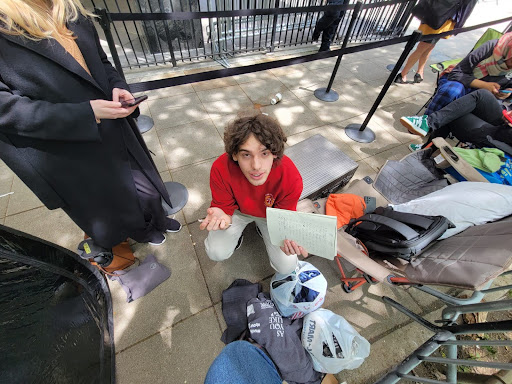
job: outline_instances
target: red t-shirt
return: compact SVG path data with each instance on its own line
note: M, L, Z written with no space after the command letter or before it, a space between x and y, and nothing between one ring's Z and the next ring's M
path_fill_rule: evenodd
M210 186L212 194L211 207L221 208L226 214L231 215L238 209L241 213L262 218L266 218L266 207L271 207L295 211L303 186L302 179L299 172L291 159L284 155L280 161L275 161L266 181L262 186L255 186L250 183L242 172L239 166L224 153L212 165L210 177Z

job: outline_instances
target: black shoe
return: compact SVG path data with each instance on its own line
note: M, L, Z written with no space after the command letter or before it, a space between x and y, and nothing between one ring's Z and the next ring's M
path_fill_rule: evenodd
M171 233L175 233L180 231L182 227L180 223L176 220L170 218L166 218L166 232Z
M158 246L164 243L166 240L165 236L161 233L156 231L150 235L148 243L151 245Z
M406 84L407 82L403 80L401 73L398 73L394 80L395 83L402 84Z
M414 83L420 83L424 80L423 79L420 75L421 74L417 73L414 76Z
M242 234L238 240L237 244L235 248L235 250L238 250L241 246L243 242L243 236Z
M330 45L326 45L322 44L320 47L318 52L321 52L330 51Z

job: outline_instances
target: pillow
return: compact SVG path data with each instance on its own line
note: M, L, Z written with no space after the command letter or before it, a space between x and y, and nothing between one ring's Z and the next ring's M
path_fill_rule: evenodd
M461 232L471 226L492 222L512 214L512 186L491 183L475 182L460 182L448 186L442 189L403 204L391 205L395 211L401 212L414 213L433 216L441 215L449 219L456 227L446 231L439 239L447 238Z

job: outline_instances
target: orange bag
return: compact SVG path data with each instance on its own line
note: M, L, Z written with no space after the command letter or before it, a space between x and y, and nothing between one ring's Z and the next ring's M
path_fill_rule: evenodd
M363 197L352 194L345 193L343 194L330 194L326 203L326 215L335 216L337 217L337 229L349 223L351 219L360 217L364 215L366 207L366 204Z

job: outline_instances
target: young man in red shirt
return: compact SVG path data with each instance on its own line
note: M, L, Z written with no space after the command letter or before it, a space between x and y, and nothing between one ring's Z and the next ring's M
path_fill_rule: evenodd
M226 152L213 163L210 176L210 182L212 201L206 217L200 225L201 230L207 229L209 233L205 243L206 251L210 259L220 261L228 259L241 243L243 230L250 223L254 221L261 232L272 267L280 273L289 273L296 269L297 254L308 255L307 251L293 241L285 240L284 246L280 247L271 244L266 221L266 208L271 207L290 210L295 210L303 188L302 179L297 169L291 160L283 154L286 138L278 122L267 116L260 113L254 116L240 117L229 124L224 133L224 140Z

